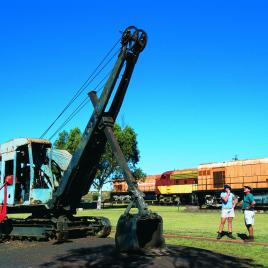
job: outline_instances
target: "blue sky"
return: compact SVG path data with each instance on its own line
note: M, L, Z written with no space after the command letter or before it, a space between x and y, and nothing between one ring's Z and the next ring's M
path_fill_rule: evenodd
M136 130L141 154L140 165L148 175L179 168L194 167L201 163L229 160L237 154L240 159L268 156L267 124L268 70L268 34L267 1L160 1L137 1L133 2L121 1L22 1L2 1L0 7L0 78L1 110L0 143L16 137L28 136L39 137L67 103L106 53L120 36L120 31L129 25L134 25L145 30L149 37L148 44L137 64L118 122L128 124ZM93 108L89 105L65 127L69 129L78 125L83 130ZM93 83L88 90L95 88Z

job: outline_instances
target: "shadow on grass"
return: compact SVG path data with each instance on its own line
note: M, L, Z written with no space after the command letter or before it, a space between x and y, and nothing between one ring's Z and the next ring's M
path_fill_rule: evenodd
M118 267L127 268L136 268L153 267L158 268L166 267L164 268L182 267L184 268L217 267L221 268L228 267L244 268L249 267L263 267L263 266L254 264L254 262L250 259L246 259L228 256L210 251L206 250L189 247L179 246L169 246L170 254L165 256L147 256L139 254L121 254L116 251L114 245L102 245L104 246L89 247L69 250L67 254L60 256L49 262L44 263L40 267L44 268L49 267L93 267L98 268L103 267L120 268Z
M245 240L248 239L248 235L244 233L237 233L237 235L241 240Z
M248 259L236 257L229 256L211 251L207 250L194 248L190 247L174 246L168 246L172 250L172 254L171 258L173 259L173 267L191 267L195 268L202 267L216 267L220 268L229 267L234 267L238 268L247 267L264 267L261 265L256 265L252 259Z

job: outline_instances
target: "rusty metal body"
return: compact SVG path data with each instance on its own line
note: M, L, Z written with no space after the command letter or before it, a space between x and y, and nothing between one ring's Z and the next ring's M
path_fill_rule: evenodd
M13 179L12 183L7 185L7 190L8 196L6 202L10 212L14 211L23 212L24 210L31 211L31 209L39 209L41 205L48 208L48 204L52 197L53 192L55 189L55 179L51 171L51 161L53 158L51 154L51 144L48 140L27 138L17 138L19 139L14 139L5 143L0 146L1 164L1 175L0 182L3 186L6 177L13 176ZM4 195L2 191L0 191L0 203L4 203ZM67 152L61 151L70 159L71 155ZM62 166L60 159L56 161ZM54 153L60 150L53 150Z
M2 167L1 181L2 185L7 176L13 176L13 183L4 188L8 190L8 200L4 199L6 195L0 196L0 200L8 206L9 211L15 208L17 212L27 211L33 213L28 219L11 219L9 232L0 222L0 236L15 236L26 237L57 238L61 240L72 232L80 231L84 234L97 234L102 237L109 235L111 228L109 220L102 217L73 217L83 195L87 194L92 184L96 174L101 156L105 149L106 141L110 143L117 160L125 175L131 197L131 202L124 215L120 218L116 235L117 248L124 250L135 250L139 247L164 247L164 242L162 235L162 217L148 210L143 198L143 194L138 190L123 154L113 133L113 126L120 109L136 63L140 53L146 45L147 36L144 31L132 26L123 31L121 42L122 45L116 62L99 99L94 91L90 92L89 96L94 106L94 112L90 118L79 144L72 157L66 152L52 149L50 141L38 139L16 139L1 145L1 157ZM130 215L130 209L134 206L138 208L138 214ZM133 239L128 241L123 237L133 235ZM130 221L133 228L127 228ZM142 241L146 235L146 244ZM114 89L118 83L116 91ZM117 83L121 74L120 81Z

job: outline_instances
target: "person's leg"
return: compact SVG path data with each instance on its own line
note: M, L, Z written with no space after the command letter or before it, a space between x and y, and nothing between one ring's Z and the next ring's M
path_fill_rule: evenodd
M226 218L221 217L221 221L220 222L218 234L217 239L220 239L223 235L223 231L226 220Z
M219 227L219 233L222 233L223 231L226 220L226 218L221 217L221 219Z
M228 232L231 233L232 233L232 222L233 218L231 217L229 217L228 220Z
M253 239L254 235L253 237L253 227L250 223L250 225L247 225L247 227L249 235L249 239Z
M234 239L236 238L232 235L232 225L233 217L229 217L228 220L228 237Z
M249 238L244 241L253 241L254 239L253 232L254 216L254 211L245 211L245 223L249 234Z

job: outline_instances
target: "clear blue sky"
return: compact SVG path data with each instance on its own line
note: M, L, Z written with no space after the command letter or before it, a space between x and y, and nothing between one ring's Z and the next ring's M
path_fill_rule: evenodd
M118 119L119 124L123 121L133 127L138 134L139 148L141 152L141 166L147 174L153 174L176 168L196 167L199 163L229 160L237 154L240 159L260 157L268 157L267 121L268 113L267 103L268 95L268 1L109 1L50 1L2 1L0 8L0 75L1 109L0 144L12 138L25 136L39 137L75 93L108 50L120 36L119 31L132 24L145 30L149 35L148 45L141 55L133 76L125 101ZM92 110L89 105L65 128L67 129L78 126L83 129Z

